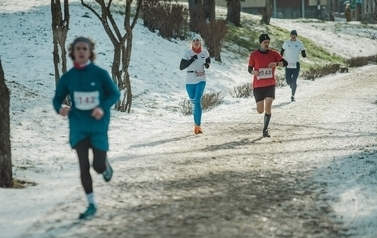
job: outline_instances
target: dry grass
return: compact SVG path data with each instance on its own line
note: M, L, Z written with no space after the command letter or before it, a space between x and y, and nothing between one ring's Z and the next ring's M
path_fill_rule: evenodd
M317 78L319 78L330 74L334 74L339 71L340 67L341 67L340 64L328 64L328 65L317 67L310 67L309 70L305 71L302 75L305 80L314 80Z
M37 184L33 182L22 181L24 180L13 179L13 188L19 189L26 188L28 186L34 186Z
M377 55L375 55L371 56L355 57L347 60L346 63L348 67L359 67L367 65L372 63L376 63L377 61Z
M232 91L231 92L231 96L235 98L248 98L253 96L253 90L252 85L251 83L247 83L245 84L240 86L234 87Z
M223 97L219 91L218 93L214 93L204 94L201 101L203 111L207 111L219 105L223 102ZM183 115L192 115L192 108L191 101L188 99L186 99L179 103L179 112Z

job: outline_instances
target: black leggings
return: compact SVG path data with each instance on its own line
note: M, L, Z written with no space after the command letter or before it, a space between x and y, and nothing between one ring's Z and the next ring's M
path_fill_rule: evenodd
M88 137L78 143L74 148L76 150L79 160L81 176L81 181L84 188L86 194L93 192L92 179L90 173L89 150L89 148L92 148L93 154L93 168L97 173L101 174L105 171L106 167L106 162L107 152L99 150L93 147L90 142L90 138Z

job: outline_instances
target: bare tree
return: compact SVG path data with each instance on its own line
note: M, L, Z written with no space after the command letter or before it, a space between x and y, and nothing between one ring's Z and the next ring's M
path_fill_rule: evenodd
M13 187L12 167L11 156L10 128L10 117L9 112L10 100L10 96L9 91L6 85L5 80L4 72L2 67L1 60L0 61L0 119L1 117L0 124L0 187Z
M270 24L270 20L272 15L274 0L265 0L265 6L261 21L261 23L264 23L268 25Z
M60 0L51 0L52 27L53 37L53 44L54 48L53 53L53 58L55 73L55 82L57 83L60 77L63 73L67 71L66 45L66 41L67 35L69 28L69 7L68 0L64 0L64 19L62 15L61 2Z
M113 80L121 91L124 91L123 99L115 105L115 109L124 112L130 112L132 103L132 94L130 78L128 68L130 63L132 47L133 35L132 31L138 19L143 0L136 0L136 12L131 25L131 5L134 0L126 0L124 26L126 33L122 35L114 19L110 9L113 0L109 0L107 5L104 0L95 0L95 2L99 4L101 9L101 13L99 13L82 0L81 1L82 5L89 9L89 10L95 14L101 22L114 47L114 52L113 61L111 69Z
M245 1L243 0L226 0L227 2L227 21L234 24L236 26L241 26L241 1Z

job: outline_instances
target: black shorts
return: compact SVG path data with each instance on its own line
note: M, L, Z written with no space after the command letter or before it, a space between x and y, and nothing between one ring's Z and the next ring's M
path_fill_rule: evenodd
M273 85L271 86L262 87L258 88L254 88L253 91L254 97L257 103L258 102L263 100L267 97L269 97L275 99L275 85Z

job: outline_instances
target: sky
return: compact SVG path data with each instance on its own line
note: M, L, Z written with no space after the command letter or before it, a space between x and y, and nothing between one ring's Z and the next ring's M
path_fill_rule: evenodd
M40 221L60 204L78 197L81 205L84 197L78 175L76 154L69 148L67 120L57 115L52 108L51 101L54 93L55 81L53 74L50 0L1 0L0 5L0 55L8 86L11 91L11 136L13 172L15 178L37 184L23 189L0 189L0 237L24 237L33 232L32 226ZM281 159L279 152L283 154L297 148L317 148L296 160L292 154L290 162L278 164L282 169L305 164L327 168L316 171L315 181L329 184L324 194L336 215L335 219L341 219L356 234L366 237L377 237L376 163L377 155L377 131L376 78L376 66L371 65L356 69L350 69L350 73L332 75L313 81L300 80L296 105L289 104L289 87L277 88L273 110L277 115L271 123L271 133L276 129L277 136L270 143L280 141L276 147L276 159ZM225 101L218 107L203 114L203 137L169 143L176 135L192 138L192 117L179 114L179 103L187 98L184 83L185 73L179 70L179 63L185 49L190 46L190 42L177 40L167 41L146 29L140 19L134 30L134 42L130 70L134 98L131 114L113 111L110 129L110 153L114 167L145 168L149 165L168 166L161 161L144 161L143 157L168 151L173 155L167 159L176 159L173 152L190 155L190 143L224 144L232 135L221 139L216 131L232 126L243 128L249 124L262 123L262 117L256 113L254 99L240 99L231 97L232 88L251 82L251 78L247 71L248 54L243 59L225 51L222 56L223 62L213 62L207 73L206 93L221 92ZM332 52L344 57L373 55L377 50L377 44L370 39L369 32L358 27L359 23L329 22L272 19L271 23L289 30L295 28L299 34L312 39ZM97 65L110 71L112 56L111 43L98 20L76 2L70 4L71 24L67 42L71 42L76 36L90 36L97 44ZM295 134L298 143L284 142L287 138L279 126L290 125L297 120L303 134ZM341 135L332 140L315 130L315 125ZM104 186L100 177L94 177L94 186ZM168 141L166 147L158 145L157 140ZM129 158L139 158L141 162L132 162ZM302 129L309 125L314 127L306 131ZM305 142L299 138L313 138ZM255 17L244 13L243 17ZM121 15L115 19L121 23ZM213 156L208 152L202 152L207 156ZM55 231L57 236L65 235ZM310 49L306 49L308 53L310 61ZM266 150L261 143L261 151ZM141 175L144 180L148 175ZM90 17L83 17L87 13Z

